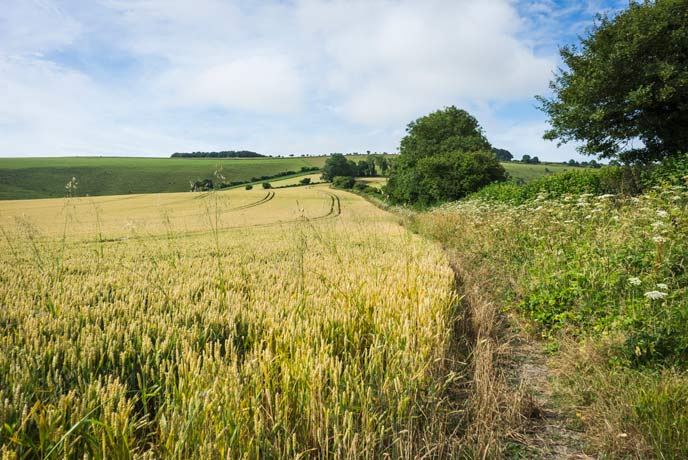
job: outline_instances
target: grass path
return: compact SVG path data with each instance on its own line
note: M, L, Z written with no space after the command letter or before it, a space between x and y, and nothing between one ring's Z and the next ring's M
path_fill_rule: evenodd
M506 368L507 382L512 391L524 393L523 418L522 429L512 437L518 445L517 449L529 454L528 458L537 459L570 460L593 459L583 452L585 444L582 433L573 429L574 415L557 404L551 382L551 375L546 352L538 341L524 335L518 325L519 320L512 314L507 321L508 332L512 337L509 342L510 362Z

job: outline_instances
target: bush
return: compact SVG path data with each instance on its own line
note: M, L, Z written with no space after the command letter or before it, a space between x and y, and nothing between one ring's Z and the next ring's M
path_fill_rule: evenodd
M350 189L354 186L355 182L355 178L348 176L337 176L332 179L332 186L336 188L346 189Z
M310 178L307 177L300 180L299 183L303 185L309 185L311 182L311 178Z
M454 201L462 198L492 183L506 180L506 172L503 167L490 151L472 152L453 151L422 158L416 162L415 167L391 176L386 190L394 190L393 201L428 206L447 201Z
M248 184L245 186L245 190L252 190L253 188L254 187L250 184Z
M262 188L265 189L271 189L272 187L272 185L268 182L263 182L262 184Z

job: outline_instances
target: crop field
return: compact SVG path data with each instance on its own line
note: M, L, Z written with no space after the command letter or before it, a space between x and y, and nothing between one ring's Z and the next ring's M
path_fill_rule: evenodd
M322 183L321 174L319 171L318 173L302 175L300 176L281 179L269 181L273 187L282 187L295 185L299 184L302 179L307 178L311 180L311 184Z
M248 180L265 175L272 175L287 171L300 171L302 167L322 167L327 157L286 158L217 159L159 158L111 158L83 157L61 158L0 158L0 200L9 200L65 197L65 184L74 176L79 182L79 195L99 196L114 195L184 192L189 190L189 181L213 179L215 170L220 167L227 182ZM513 179L528 182L542 176L573 169L568 166L556 164L531 165L516 163L502 163ZM357 161L367 157L354 155L347 158ZM295 183L303 177L291 178Z
M356 196L321 185L286 189L98 197L0 202L0 400L0 447L3 459L26 458L414 458L429 454L443 455L439 447L444 429L445 385L462 370L446 361L456 300L452 273L439 246L405 231L394 217Z
M287 171L299 171L303 167L321 167L327 157L228 159L148 158L115 158L75 157L70 158L10 158L0 159L0 199L61 198L65 196L65 184L73 177L78 178L80 195L96 196L189 191L189 181L208 179L215 180L214 172L220 166L227 182L249 180L253 177L276 174Z
M582 169L562 164L551 163L533 164L527 164L516 162L501 162L513 181L521 181L527 183L544 176L551 175L571 170Z

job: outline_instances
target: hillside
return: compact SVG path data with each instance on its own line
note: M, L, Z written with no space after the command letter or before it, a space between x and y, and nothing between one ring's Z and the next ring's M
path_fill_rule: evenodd
M221 165L227 182L249 180L255 176L272 175L287 171L298 171L303 167L323 166L326 157L233 159L137 158L62 157L58 158L24 158L0 159L0 199L19 199L65 197L65 184L74 176L78 181L77 196L96 196L189 191L189 181L212 178L216 168Z
M65 197L65 184L74 176L78 181L77 196L95 196L176 192L189 191L189 181L212 178L216 168L221 165L227 182L249 180L253 177L268 176L287 171L298 171L303 167L322 167L327 157L229 159L209 158L146 158L90 157L28 158L0 158L0 200ZM577 168L557 164L532 165L516 163L502 163L513 180L529 182L539 177ZM349 156L355 160L365 156Z

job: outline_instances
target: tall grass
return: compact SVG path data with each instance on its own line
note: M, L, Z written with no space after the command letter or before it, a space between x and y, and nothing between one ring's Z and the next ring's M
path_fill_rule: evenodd
M463 369L448 359L456 304L452 273L440 248L420 238L409 235L382 212L362 226L348 212L335 219L227 230L216 212L221 203L212 202L208 214L212 232L192 235L166 228L163 234L108 241L109 227L98 219L96 241L46 236L33 229L3 223L4 240L0 244L0 447L3 459L44 458L332 458L445 458L451 455L450 437L458 419L447 403L448 388L458 380ZM45 263L58 257L59 265ZM59 267L60 276L49 275Z
M688 187L664 180L664 185L657 186L636 197L540 191L536 196L513 201L489 197L489 190L473 199L448 205L413 218L413 226L422 233L438 239L469 264L484 272L492 289L491 298L527 319L533 334L543 337L558 371L559 392L566 406L574 408L579 422L591 434L589 449L612 457L655 458L688 458L688 447L684 441L688 432L688 376Z

